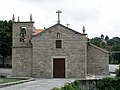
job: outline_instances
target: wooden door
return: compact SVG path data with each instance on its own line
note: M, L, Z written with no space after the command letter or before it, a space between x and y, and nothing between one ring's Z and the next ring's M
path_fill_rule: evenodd
M63 58L57 58L53 59L53 78L65 78L65 59Z

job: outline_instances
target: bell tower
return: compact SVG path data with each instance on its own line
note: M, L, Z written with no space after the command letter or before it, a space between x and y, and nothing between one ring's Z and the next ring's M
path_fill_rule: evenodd
M12 70L13 76L18 76L23 77L21 76L31 77L32 75L32 71L31 73L32 69L32 44L31 42L32 34L34 21L33 23L32 19L32 15L30 15L30 21L24 22L23 20L22 23L19 19L19 16L18 19L19 20L15 21L15 18L13 14L13 29L12 33L13 31L12 36L13 34L12 39L13 37L12 42Z

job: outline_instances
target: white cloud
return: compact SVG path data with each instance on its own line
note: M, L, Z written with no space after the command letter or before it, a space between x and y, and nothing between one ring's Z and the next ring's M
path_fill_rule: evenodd
M7 19L8 20L12 18L12 14L14 13L17 20L17 16L20 16L20 20L29 20L29 14L33 14L33 19L35 22L35 26L38 28L48 27L56 23L57 21L57 17L56 10L62 10L63 13L61 15L61 23L65 25L67 23L71 24L70 25L69 27L73 29L81 32L82 30L82 26L85 25L86 27L86 32L87 32L89 37L91 38L96 36L100 36L100 34L104 34L109 36L111 37L116 36L120 36L120 31L119 33L120 25L120 15L119 11L120 5L119 0L3 0L1 1L0 2L0 19L3 20Z

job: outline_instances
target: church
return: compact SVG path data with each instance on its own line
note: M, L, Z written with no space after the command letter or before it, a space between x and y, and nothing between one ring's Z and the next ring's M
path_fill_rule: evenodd
M13 15L13 38L12 43L13 41L12 50L12 72L13 76L20 77L30 77L49 78L86 78L87 75L100 75L104 76L109 74L109 70L108 66L109 60L109 53L108 51L94 45L90 43L90 41L87 37L85 31L85 27L83 27L83 29L82 33L76 31L65 26L60 23L59 12L58 10L58 20L57 24L43 30L39 30L34 28L34 23L32 20L32 15L30 15L30 21L26 22L18 20L16 22Z

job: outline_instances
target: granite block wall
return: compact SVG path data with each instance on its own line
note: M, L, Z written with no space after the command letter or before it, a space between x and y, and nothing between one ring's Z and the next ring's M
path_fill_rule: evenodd
M108 75L109 73L109 67L108 69L109 61L109 52L106 51L94 45L90 44L88 47L88 55L87 68L87 72L88 74L101 75Z
M86 37L79 34L77 34L73 31L72 31L67 28L62 27L61 25L56 25L58 26L54 26L54 27L47 30L35 37L34 36L32 40L33 46L33 76L36 77L41 77L45 78L45 77L49 78L53 78L53 58L65 58L65 77L68 78L85 78L85 69L86 63L85 65L86 47ZM62 48L56 48L56 40L62 40ZM57 33L59 32L61 36L60 38L57 38Z

